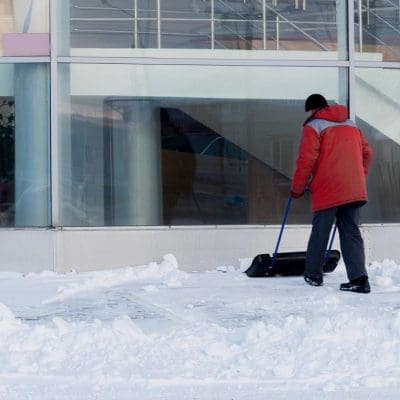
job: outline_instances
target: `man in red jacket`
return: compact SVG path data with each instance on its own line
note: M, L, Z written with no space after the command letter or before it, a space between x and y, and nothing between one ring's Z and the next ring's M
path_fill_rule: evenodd
M372 158L372 150L363 135L354 122L348 119L348 112L346 107L341 105L333 105L329 106L325 98L319 94L313 94L305 101L305 111L310 113L310 117L304 123L298 157L292 183L291 194L293 198L300 198L308 187L311 194L312 209L314 213L312 224L312 229L307 248L306 267L304 279L309 285L318 286L323 285L323 266L331 228L336 218L339 233L341 250L349 281L340 285L340 290L350 291L362 293L370 293L370 287L365 266L365 254L363 240L358 227L360 207L367 202L366 177Z

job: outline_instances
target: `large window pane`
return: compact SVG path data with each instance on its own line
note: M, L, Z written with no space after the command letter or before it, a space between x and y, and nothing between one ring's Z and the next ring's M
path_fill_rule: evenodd
M2 0L0 3L0 55L5 56L48 56L50 51L49 42L49 9L48 0L37 0L33 1L25 0Z
M355 32L357 59L363 60L386 61L400 61L400 2L392 0L355 0Z
M180 19L190 20L201 19L205 19L209 20L211 17L211 0L189 0L185 1L175 0L163 0L160 2L161 8L161 18Z
M295 2L248 0L162 0L158 1L122 0L70 0L71 10L68 9L68 1L59 1L59 13L64 22L64 26L61 31L64 36L70 34L70 43L72 55L85 53L79 52L78 48L93 48L97 55L102 53L122 56L136 54L132 49L139 48L231 50L256 50L272 51L269 57L274 57L276 50L293 52L290 57L309 58L312 51L314 58L347 59L347 2L343 0L324 0L316 2L299 0ZM104 49L118 48L119 52L99 51ZM69 50L61 46L61 52L66 55ZM70 10L71 18L67 17ZM139 40L145 36L146 40Z
M288 50L339 51L339 58L344 58L346 53L346 13L347 1L338 0L306 1L300 0L295 2L289 2L277 1L277 6L273 12L267 5L268 10L273 13L270 17L270 26L276 24L275 31L275 40L279 39L279 48Z
M49 143L49 91L48 64L0 64L0 226L50 226L50 212L49 167L50 162Z
M67 225L134 225L279 223L290 189L291 178L296 158L302 123L306 117L304 110L304 100L311 92L321 92L332 102L347 103L347 85L344 70L333 68L245 67L182 66L84 65L61 66L60 73L60 119L62 224ZM310 207L306 197L294 204L290 219L291 223L310 222Z
M263 48L263 37L262 22L258 21L228 20L215 21L215 48L220 49L228 49L255 50Z
M357 121L373 147L374 153L374 158L371 173L369 179L369 191L370 205L365 211L365 217L370 222L400 222L400 70L370 69L359 68L356 74L356 103Z
M161 47L166 48L181 48L192 49L194 48L211 49L211 27L209 21L197 20L191 21L168 19L170 20L163 20L161 30Z

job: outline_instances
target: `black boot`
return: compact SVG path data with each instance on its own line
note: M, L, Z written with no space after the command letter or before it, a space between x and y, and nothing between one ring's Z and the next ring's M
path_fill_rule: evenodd
M340 286L340 290L344 291L348 291L360 293L370 293L371 289L370 290L370 285L368 280L368 276L361 276L361 277L354 279L347 283L342 283Z
M306 275L304 277L305 282L312 286L323 286L323 279L322 277L318 277Z

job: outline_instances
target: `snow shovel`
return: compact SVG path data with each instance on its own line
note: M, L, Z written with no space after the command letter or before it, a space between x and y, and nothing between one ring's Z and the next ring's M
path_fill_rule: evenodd
M283 219L281 228L275 250L272 257L268 254L259 254L252 260L252 264L250 266L245 272L248 277L271 277L276 275L285 276L295 276L304 275L305 269L306 252L290 252L278 253L279 246L291 203L292 198L290 195ZM323 272L328 273L334 271L340 259L340 252L337 250L331 250L337 227L336 223L330 240L323 267Z

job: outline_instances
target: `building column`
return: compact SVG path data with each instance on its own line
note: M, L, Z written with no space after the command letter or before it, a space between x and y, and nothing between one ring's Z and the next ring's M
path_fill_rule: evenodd
M347 15L348 9L347 4L347 0L336 0L336 10L337 32L337 44L338 60L348 60L348 53L348 33L347 24L348 20ZM340 104L348 104L348 72L347 68L339 68L339 100L338 98Z
M162 200L161 155L161 142L160 109L158 102L149 100L126 101L117 103L123 107L124 126L122 128L124 135L113 130L113 155L110 163L114 174L112 187L114 193L111 198L113 202L112 225L159 225L163 224Z
M59 225L82 225L85 223L73 212L74 208L73 189L74 185L72 171L72 157L71 98L71 65L68 63L57 63L57 78L56 82L57 92L57 109L64 111L57 114L58 142L58 147L57 151L58 163L57 170L52 172L56 174L59 181ZM70 0L52 0L56 9L56 39L57 37L56 50L58 56L70 56Z
M50 224L50 191L49 174L50 170L49 133L49 73L47 64L30 64L15 64L14 75L15 118L15 226L44 226ZM20 33L49 32L48 7L48 0L13 0L15 30Z
M49 169L50 163L49 140L49 93L48 66L44 64L16 64L14 76L15 115L15 226L44 226L50 223L50 200Z

